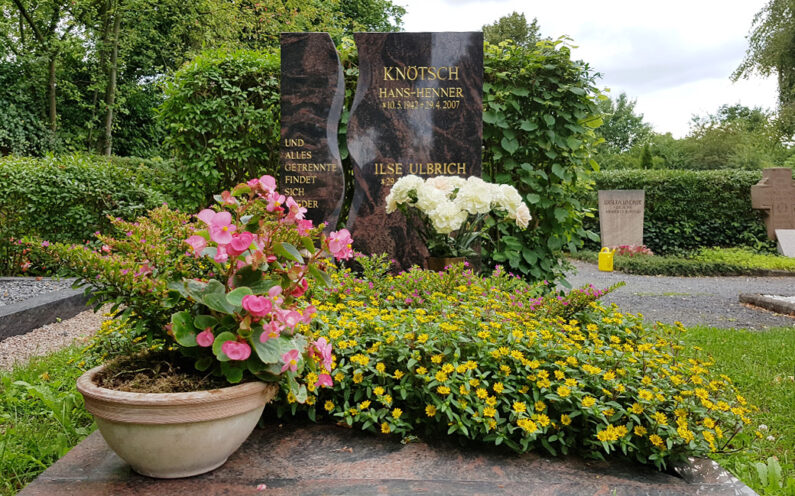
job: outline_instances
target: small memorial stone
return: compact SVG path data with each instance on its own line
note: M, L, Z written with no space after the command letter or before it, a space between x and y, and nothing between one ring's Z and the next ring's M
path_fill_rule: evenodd
M795 257L795 229L776 229L775 232L777 240L777 244L779 253L787 257Z
M311 219L316 226L323 221L327 223L327 231L336 229L344 196L344 174L339 154L337 132L344 99L344 78L336 49L328 33L281 33L281 95L280 192L286 196L292 196L299 204L307 209L306 218Z
M643 246L643 228L645 204L645 190L599 190L598 195L600 230L602 247L608 247L612 248L623 245L638 246Z
M396 180L410 174L426 177L441 175L481 176L483 43L482 32L462 33L355 33L355 40L359 55L359 78L348 124L348 147L354 168L355 190L348 226L353 236L355 249L367 254L389 253L404 270L413 264L423 265L428 253L416 233L409 229L403 216L398 213L386 215L385 199Z
M751 200L752 208L765 210L767 214L765 220L768 237L772 240L776 240L776 229L795 229L795 184L792 177L792 168L768 168L763 170L763 178L755 185L751 187Z

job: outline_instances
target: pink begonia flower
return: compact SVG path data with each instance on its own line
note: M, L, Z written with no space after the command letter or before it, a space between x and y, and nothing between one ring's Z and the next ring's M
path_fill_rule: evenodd
M296 325L302 321L302 316L297 312L293 310L282 310L277 313L279 321L283 323L286 326L294 329Z
M275 191L276 187L276 182L275 178L269 175L263 175L259 180L259 184L265 191L270 192Z
M46 247L50 246L50 245L49 241L44 240L41 244L42 247Z
M295 223L296 222L304 219L304 215L307 211L307 209L299 205L292 197L288 197L285 204L289 210L287 217L285 219L286 221Z
M300 353L298 349L293 349L283 355L282 358L284 365L281 370L282 373L289 369L290 371L295 372L297 371L297 364L300 357Z
M248 250L255 238L255 236L249 232L245 231L234 235L231 241L227 247L227 252L233 256L237 256Z
M352 243L353 241L349 231L347 229L343 229L337 232L333 232L329 235L328 242L329 250L334 257L339 260L351 258L353 256Z
M219 245L218 247L217 245L216 255L214 256L214 260L218 263L225 263L228 259L229 258L224 245Z
M207 328L196 336L196 341L199 346L203 347L207 347L211 346L214 342L214 336L212 332L211 327L207 327Z
M283 212L282 203L283 205L285 201L285 197L277 192L273 191L268 194L266 198L268 204L265 209L270 212L278 211L279 212Z
M330 375L326 373L323 373L319 374L318 379L315 385L317 388L317 386L326 387L332 387L333 383L332 379Z
M280 296L282 292L282 287L277 285L269 289L268 295L276 305L280 305L283 301L283 298Z
M247 181L247 185L253 190L255 190L259 188L260 184L259 185L259 180L256 178Z
M302 314L302 318L303 322L308 324L311 320L313 316L317 311L317 309L312 305L309 306L303 310Z
M307 219L303 219L296 222L297 232L302 236L306 236L310 233L308 232L313 228L313 224L312 220Z
M308 282L306 278L303 278L298 284L290 293L291 297L297 298L301 297L308 289Z
M272 309L272 301L265 297L253 295L245 295L242 300L242 306L250 315L257 317L263 317L268 315Z
M230 212L223 211L216 214L212 219L209 228L211 240L221 245L229 244L232 240L232 233L238 228L233 224L231 223L232 219Z
M196 257L199 257L202 252L207 245L207 241L204 237L197 235L193 235L188 238L185 242L191 246Z
M232 360L242 361L248 359L251 354L251 349L249 345L243 342L235 341L227 341L223 343L222 348L223 353L227 355Z
M327 342L326 337L322 337L314 342L314 345L317 355L321 357L323 361L324 366L327 371L331 372L332 358L332 347L331 343Z
M210 209L204 209L198 213L197 216L202 221L209 226L213 218L216 214L216 212Z
M111 247L109 245L105 244L101 247L101 251L105 253L109 253L111 251Z
M137 277L140 276L144 276L152 273L152 269L149 265L148 261L145 261L143 265L139 267L138 271L133 275Z
M275 320L263 326L263 332L260 337L260 341L263 343L267 342L268 339L275 338L279 338L281 330L285 327L282 324Z
M232 195L229 191L223 191L221 194L222 200L224 205L236 205L237 201Z

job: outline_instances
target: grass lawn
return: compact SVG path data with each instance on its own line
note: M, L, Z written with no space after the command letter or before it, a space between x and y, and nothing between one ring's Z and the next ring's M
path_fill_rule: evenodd
M69 348L44 357L36 358L29 363L10 372L0 372L0 496L13 495L67 452L93 430L91 417L83 408L82 396L76 391L75 380L83 372L70 362L81 357L79 348Z
M761 494L795 496L795 326L761 331L754 331L698 327L689 329L685 339L691 353L693 346L698 346L715 358L716 363L712 368L713 372L725 374L732 378L742 395L752 404L758 406L759 411L753 418L755 425L750 426L758 429L760 424L766 425L769 429L751 450L732 454L719 454L713 458ZM767 481L762 481L756 463L762 463L767 466L768 457L776 457L782 469L781 486L770 476ZM776 440L767 440L770 435Z
M769 427L764 436L773 436L775 440L762 439L750 450L734 453L715 455L716 460L761 494L795 496L795 379L795 326L758 332L713 328L691 328L685 336L689 353L703 353L693 349L696 345L716 359L713 371L731 376L742 395L761 410L754 417L752 427L758 428L761 423ZM73 386L81 371L71 362L81 355L78 348L70 348L35 360L10 372L0 372L0 496L13 495L93 430L91 418L82 408L82 399ZM776 457L782 469L781 478L767 477L765 481L760 479L757 463L767 464L768 457Z

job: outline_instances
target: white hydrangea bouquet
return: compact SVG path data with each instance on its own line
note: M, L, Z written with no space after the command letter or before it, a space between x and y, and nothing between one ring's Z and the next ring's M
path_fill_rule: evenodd
M473 176L466 179L456 176L438 176L424 179L415 175L409 175L401 178L395 183L386 199L386 212L390 214L399 209L411 225L411 218L415 213L421 222L414 224L432 257L466 257L475 255L472 245L475 240L488 237L484 230L485 220L490 217L496 222L513 222L522 229L526 228L531 218L529 210L516 189L509 185L492 184Z

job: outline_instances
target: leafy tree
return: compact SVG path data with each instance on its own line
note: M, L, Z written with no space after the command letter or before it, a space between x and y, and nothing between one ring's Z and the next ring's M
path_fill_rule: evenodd
M490 25L485 25L482 27L485 42L496 45L505 40L512 40L517 46L526 47L534 45L541 37L536 17L529 25L524 14L520 14L514 11L512 14L502 17Z
M640 169L649 169L653 168L653 164L652 155L648 143L645 143L643 146L641 155L640 160Z
M779 117L782 131L791 137L795 129L795 0L770 0L754 17L750 33L747 38L749 43L745 59L731 76L735 81L742 77L746 78L755 73L765 76L776 75L778 80Z
M602 114L603 124L597 131L597 135L604 138L606 151L614 153L627 151L635 145L646 141L652 135L652 128L650 124L643 122L643 114L635 114L636 100L630 100L623 91L616 100L606 97L598 101L597 105Z
M346 31L350 33L354 31L367 31L390 32L400 31L402 28L402 17L406 14L406 10L403 6L395 5L391 0L340 0L340 9L343 15L349 20Z

